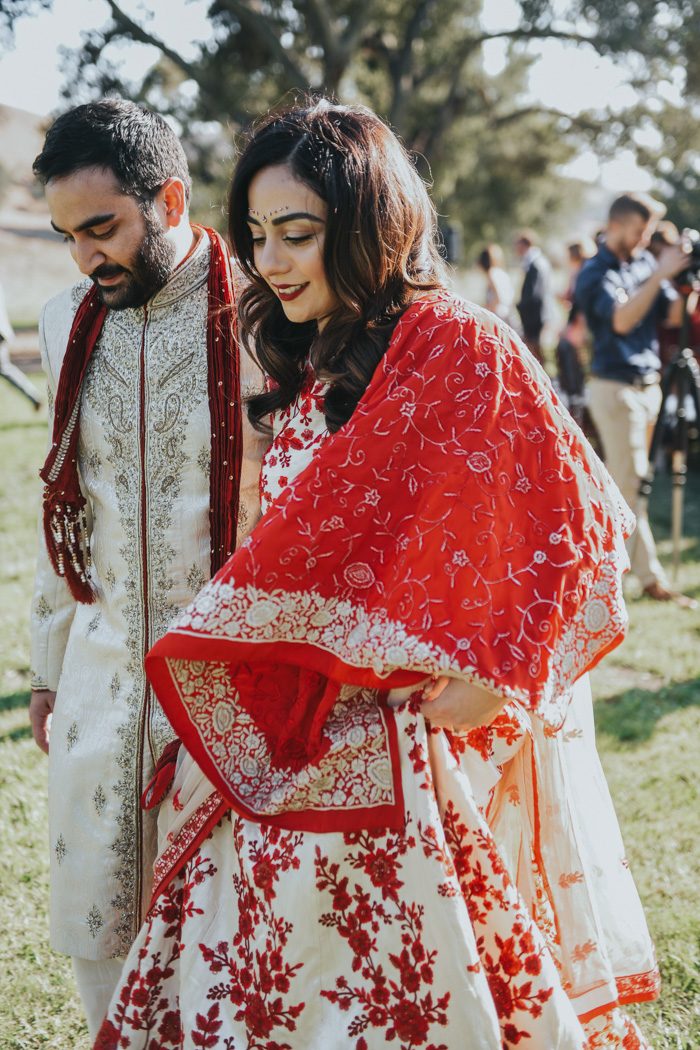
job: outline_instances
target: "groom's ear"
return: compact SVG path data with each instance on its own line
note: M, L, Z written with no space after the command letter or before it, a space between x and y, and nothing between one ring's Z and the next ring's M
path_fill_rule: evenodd
M171 227L177 227L187 214L187 198L184 183L178 177L170 177L163 183L155 197L155 203L162 215L166 224Z

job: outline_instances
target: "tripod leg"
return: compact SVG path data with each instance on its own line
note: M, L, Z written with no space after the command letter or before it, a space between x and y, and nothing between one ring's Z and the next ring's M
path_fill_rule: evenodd
M678 400L671 461L672 477L672 531L673 553L673 579L677 580L680 567L683 526L684 493L687 471L688 435L687 402L694 389L694 377L684 351L677 369L677 385L676 390Z
M683 524L684 490L687 469L683 450L677 449L672 452L671 462L672 476L672 534L673 556L673 580L677 583L680 567Z

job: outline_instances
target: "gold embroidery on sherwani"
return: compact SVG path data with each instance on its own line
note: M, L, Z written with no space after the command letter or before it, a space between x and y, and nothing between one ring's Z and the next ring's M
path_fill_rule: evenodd
M208 247L206 239L146 308L109 313L88 370L82 396L79 469L93 522L91 540L97 596L97 607L78 607L63 661L57 704L63 749L53 756L52 841L56 844L52 880L52 945L58 950L97 959L125 955L141 922L155 848L155 815L141 812L140 795L172 731L146 684L143 668L144 655L173 619L209 575L209 460L204 467L199 452L210 440L206 342ZM87 290L84 281L59 306L75 310ZM78 846L88 833L92 843L90 858Z
M187 429L193 413L207 403L206 349L202 338L198 347L192 348L192 332L200 329L203 337L207 303L206 266L200 264L195 288L179 296L176 277L168 286L161 306L158 297L145 310L131 310L109 315L86 381L84 401L101 421L110 450L107 460L113 469L123 540L119 550L124 568L126 643L128 654L125 705L127 717L119 729L120 743L117 761L122 776L113 788L119 800L118 833L111 847L118 860L112 906L122 914L115 931L126 951L140 922L141 874L144 863L142 817L138 798L149 767L172 737L172 731L143 680L143 659L149 647L165 630L180 607L168 597L177 583L171 567L179 554L169 540L173 526L173 510L180 493L188 455L185 449ZM120 680L116 674L112 681L112 696L116 701ZM204 583L208 566L198 566ZM192 278L189 273L181 291L187 290ZM138 343L135 332L143 337L142 355ZM143 404L146 418L136 410Z

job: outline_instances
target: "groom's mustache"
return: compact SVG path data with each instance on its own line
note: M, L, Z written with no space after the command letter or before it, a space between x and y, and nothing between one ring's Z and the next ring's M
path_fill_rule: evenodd
M109 278L128 272L124 267L114 265L104 264L94 270L90 275L91 280L96 281L102 278Z

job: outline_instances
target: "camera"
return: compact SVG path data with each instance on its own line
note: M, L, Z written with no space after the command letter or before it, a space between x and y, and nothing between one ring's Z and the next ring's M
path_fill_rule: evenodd
M676 282L681 289L686 287L692 289L700 280L700 234L699 230L685 228L681 234L681 243L685 249L690 255L690 262L687 268L676 277Z

